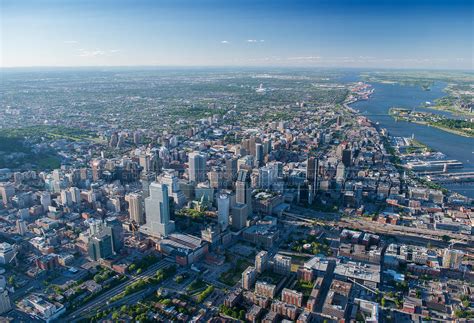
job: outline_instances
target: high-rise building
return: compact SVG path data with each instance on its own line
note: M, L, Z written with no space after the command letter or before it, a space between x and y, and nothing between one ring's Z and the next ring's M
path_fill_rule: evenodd
M25 235L28 231L25 220L22 219L18 219L16 222L16 226L18 234L23 235Z
M241 204L246 204L246 205L251 207L251 198L250 179L250 175L248 171L246 170L240 170L238 173L236 184L236 203Z
M71 199L74 204L80 204L81 200L80 191L77 187L71 187L68 189L71 195Z
M115 131L111 136L109 143L109 147L114 148L115 148L118 142L118 135Z
M2 242L4 243L0 243L0 264L8 264L12 261L15 256L16 252L14 246L6 242Z
M232 209L232 227L236 229L240 229L246 226L247 218L252 212L250 180L249 172L246 170L239 170L237 177L236 186L236 205Z
M267 189L271 188L272 185L276 179L277 173L277 169L273 167L269 166L270 167L263 167L259 168L258 173L258 187L262 189Z
M288 256L277 254L274 258L273 269L276 273L283 274L290 274L291 272L291 266L292 258Z
M345 167L350 167L352 163L352 151L349 149L345 149L343 150L342 151L342 163L343 163Z
M174 221L170 221L170 204L168 192L168 185L156 182L150 183L150 196L145 199L146 224L142 228L144 233L154 236L161 236L159 237L167 236L174 231Z
M262 144L260 143L256 143L255 146L255 162L257 167L261 166L263 164L264 156L264 149Z
M143 202L142 197L140 194L136 193L131 193L127 195L126 194L125 198L129 205L128 209L129 213L130 220L133 221L138 224L141 225L145 223L144 212Z
M72 201L72 196L70 191L68 190L62 190L61 193L61 201L62 205L67 206L71 206L73 202Z
M443 255L442 263L444 268L459 269L460 266L462 262L462 260L464 256L464 252L460 250L452 249L445 249Z
M255 281L256 276L256 272L255 267L249 266L242 274L242 288L246 290L250 290L252 287Z
M255 260L255 266L256 270L258 273L262 273L267 269L268 263L268 257L269 259L268 252L263 250L256 255Z
M142 168L142 172L147 173L151 170L151 156L147 154L143 153L142 153L139 158L139 163Z
M231 209L232 228L239 230L243 228L247 225L248 214L249 214L248 210L248 206L245 204L235 204Z
M218 222L220 225L222 230L224 230L228 227L229 221L230 201L230 197L226 194L220 194L218 198L217 205L218 203Z
M0 315L5 313L11 310L12 309L9 295L7 290L3 288L0 288Z
M0 191L2 199L3 204L6 205L10 203L10 199L14 196L15 192L15 188L13 184L8 182L3 182L1 183L0 184Z
M237 166L237 158L231 158L226 160L226 180L229 187L230 185L228 184L232 183L235 178L237 174L238 169Z
M209 179L210 187L213 188L217 189L221 188L222 184L222 178L221 171L219 168L215 167L210 171L208 175Z
M51 207L51 195L49 192L45 192L45 191L40 194L40 202L42 206L44 211L47 211L49 207L50 205Z
M167 186L168 188L168 195L172 197L175 205L179 208L183 206L187 202L186 197L180 189L179 180L174 170L168 169L163 170L163 174L159 177L159 182ZM151 187L150 190L151 193Z
M205 156L197 152L193 152L189 154L189 180L192 181L196 183L202 182L206 180L206 160Z
M336 178L344 179L345 177L346 172L345 169L346 168L344 164L343 163L339 163L337 166L336 171Z
M112 236L112 245L113 251L115 254L119 253L123 245L123 230L121 222L115 217L110 217L105 219L105 231Z
M140 182L142 186L143 196L143 198L147 198L149 195L149 187L150 183L156 180L156 175L154 172L150 172L146 173L142 172L140 176Z
M113 255L113 243L112 236L105 231L101 231L90 238L88 245L88 251L89 257L95 261L101 259L107 259Z

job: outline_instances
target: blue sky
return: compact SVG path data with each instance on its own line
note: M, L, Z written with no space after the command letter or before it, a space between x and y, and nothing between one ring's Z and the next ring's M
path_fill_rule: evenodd
M1 0L1 36L0 43L1 63L2 67L33 66L122 66L145 65L170 66L298 66L414 68L442 68L473 69L473 0L448 0L444 1L406 0L391 1L377 0L322 0L318 1L278 0L268 1L192 0Z

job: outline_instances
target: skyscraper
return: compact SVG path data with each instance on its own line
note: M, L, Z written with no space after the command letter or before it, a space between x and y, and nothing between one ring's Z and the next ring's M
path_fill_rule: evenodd
M238 171L237 164L237 158L231 158L226 160L226 179L229 187L229 183L232 183L237 174L237 169Z
M250 183L250 176L248 170L239 170L237 177L236 186L236 205L232 209L232 227L238 230L245 226L248 217L252 212L251 192Z
M112 236L104 231L102 231L92 236L89 241L88 246L88 253L90 258L94 260L110 258L113 254L113 243Z
M10 202L11 196L12 198L15 193L15 188L13 184L8 182L4 183L0 183L0 192L2 197L2 201L4 205L6 205Z
M140 194L135 193L131 193L131 194L126 195L125 199L129 204L129 208L128 208L130 220L134 221L138 224L141 225L145 223L143 208L143 204L142 197Z
M0 289L0 315L5 313L11 310L11 304L9 295L7 290L2 287Z
M205 181L206 177L206 158L201 154L197 152L193 152L189 154L189 180L194 182L197 183Z
M318 189L319 183L318 184L319 176L319 159L314 157L311 157L307 159L306 177L308 184L308 204L312 204L314 197L315 196Z
M123 230L121 222L115 217L110 217L105 219L105 231L112 236L112 248L114 253L119 253L123 245Z
M156 182L150 183L150 196L145 199L146 224L142 228L144 233L154 236L167 236L174 231L175 226L174 221L170 221L170 207L168 191L168 185Z
M255 146L255 163L257 167L261 166L263 164L264 156L264 152L263 145L260 143L256 143Z
M218 200L218 222L221 226L221 229L224 230L228 227L229 221L230 200L227 194L220 194Z
M245 204L251 207L251 200L250 179L250 175L248 171L246 170L240 170L238 173L236 184L236 203L241 204Z

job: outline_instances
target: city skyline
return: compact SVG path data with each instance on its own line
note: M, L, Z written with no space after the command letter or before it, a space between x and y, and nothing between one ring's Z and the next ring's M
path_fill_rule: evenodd
M355 3L350 1L241 1L237 2L201 1L99 1L71 1L65 4L55 0L41 1L8 1L2 1L2 18L1 67L155 66L245 66L403 68L472 69L472 1L415 1L381 2L368 0Z

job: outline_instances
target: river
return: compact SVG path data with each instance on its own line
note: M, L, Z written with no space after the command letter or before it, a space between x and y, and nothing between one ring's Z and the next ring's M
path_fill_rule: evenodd
M392 136L398 136L409 137L413 134L416 139L436 150L446 154L448 159L455 159L463 162L464 166L463 171L474 171L474 138L469 138L446 132L436 128L402 121L396 121L388 114L390 107L400 107L440 114L445 116L454 117L448 112L440 111L419 107L427 101L432 102L436 99L446 95L443 91L447 83L437 82L432 86L430 91L425 91L419 86L379 83L371 83L374 89L374 93L369 100L354 102L351 107L360 111L360 113L366 116L371 120L379 123L382 128L386 128ZM446 185L447 188L469 197L474 198L474 185L457 184L455 185Z

